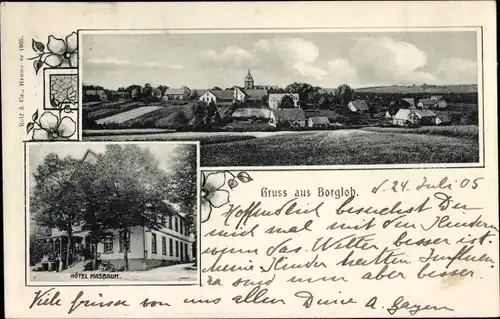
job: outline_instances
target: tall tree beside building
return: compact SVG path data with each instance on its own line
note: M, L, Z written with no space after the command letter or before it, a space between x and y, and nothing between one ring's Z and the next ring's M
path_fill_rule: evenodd
M49 154L44 158L44 162L38 166L34 176L35 186L34 184L33 195L30 200L30 206L34 208L32 212L36 221L40 225L51 229L55 228L66 233L68 238L67 243L65 260L67 265L71 263L70 256L71 247L73 236L73 224L78 223L82 220L83 214L81 203L85 201L85 196L78 182L73 179L74 172L78 169L78 165L79 161L71 158L60 159L56 154Z
M281 100L280 105L279 103L279 108L287 109L294 108L295 108L295 105L292 97L288 95L284 95Z
M338 100L339 103L345 106L352 100L354 91L353 90L350 86L346 84L341 84L343 85L339 85L335 91L335 95Z
M93 184L100 187L94 191L105 190L96 199L98 216L108 216L110 223L107 227L118 230L123 241L135 226L141 226L155 230L161 229L166 223L169 216L173 214L173 208L164 202L169 187L165 172L159 168L158 161L149 150L135 145L127 145L123 147L119 145L109 145L96 166L96 179ZM128 255L129 243L124 241L124 254L125 268L128 269Z

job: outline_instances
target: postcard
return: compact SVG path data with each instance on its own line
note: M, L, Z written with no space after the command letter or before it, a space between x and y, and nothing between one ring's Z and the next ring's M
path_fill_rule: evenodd
M431 2L338 2L146 3L2 3L2 123L3 129L5 301L7 318L272 318L477 317L500 315L496 34L494 1Z

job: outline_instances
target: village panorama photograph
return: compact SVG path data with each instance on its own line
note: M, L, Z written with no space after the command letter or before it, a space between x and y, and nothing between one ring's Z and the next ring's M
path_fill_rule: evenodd
M126 281L159 282L170 284L199 284L197 249L197 147L197 143L177 142L131 142L127 143L89 142L71 143L52 142L54 143L27 143L27 170L26 174L28 246L28 283L76 283L110 285Z
M462 30L416 30L392 32L371 32L195 33L127 34L81 33L80 63L82 99L82 136L84 140L200 141L201 167L406 164L480 164L480 126L478 86L480 77L479 62L480 50L478 29Z

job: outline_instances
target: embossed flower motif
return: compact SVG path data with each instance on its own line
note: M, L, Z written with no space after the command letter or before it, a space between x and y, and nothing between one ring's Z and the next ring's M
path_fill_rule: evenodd
M219 208L229 203L229 192L223 188L226 182L225 172L202 173L201 202L201 206L202 222L209 220L211 213L213 208Z
M57 38L52 35L49 36L47 46L49 53L43 62L48 65L52 67L66 66L73 67L77 67L77 43L78 37L76 32L73 32L64 39Z
M33 140L68 140L71 136L75 134L76 130L76 124L74 120L70 117L66 116L60 118L52 113L47 111L42 114L39 119L39 122L37 123L38 127L33 129Z

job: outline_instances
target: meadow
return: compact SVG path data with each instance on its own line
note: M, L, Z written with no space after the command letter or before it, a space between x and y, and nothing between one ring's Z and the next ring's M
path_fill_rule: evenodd
M224 132L202 133L191 132L177 133L144 132L137 134L123 134L84 136L84 140L124 140L201 141L201 166L278 166L301 165L358 165L381 164L427 164L450 163L479 163L478 126L446 126L444 127L424 127L412 129L371 127L360 129L348 129L317 131L273 132L256 132L234 133Z
M241 141L207 145L201 148L201 166L276 166L299 165L359 165L382 164L422 164L455 163L479 163L479 144L477 139L433 134L410 134L398 132L378 132L366 130L339 130L333 131L302 132L292 135L271 136Z

